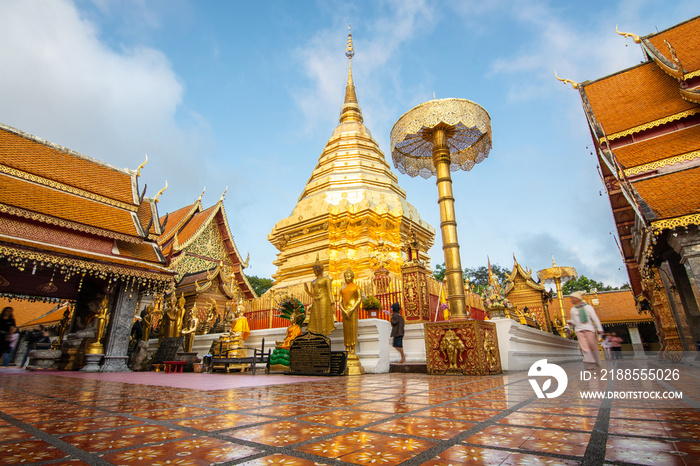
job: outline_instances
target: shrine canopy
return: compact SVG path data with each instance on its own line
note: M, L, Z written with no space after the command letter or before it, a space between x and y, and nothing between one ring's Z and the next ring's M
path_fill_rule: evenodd
M156 240L162 232L157 213L157 199L148 198L138 190L139 170L120 169L0 123L0 297L19 298L48 301L76 300L85 280L103 289L111 283L122 282L147 291L158 292L170 286L173 274L167 267Z

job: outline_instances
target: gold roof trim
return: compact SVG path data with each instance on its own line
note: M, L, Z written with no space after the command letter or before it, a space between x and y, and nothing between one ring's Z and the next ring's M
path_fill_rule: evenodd
M160 273L156 272L152 272L109 264L109 265L90 261L58 256L53 254L21 249L8 246L0 245L0 255L38 261L63 266L75 267L86 270L89 272L104 273L112 273L118 275L138 278L148 280L167 283L172 282L171 270L163 269ZM142 264L158 270L160 267L154 264Z
M689 110L672 115L641 125L610 135L604 136L599 138L599 141L602 145L607 137L609 141L623 137L655 127L700 113L700 108L689 109Z
M121 240L126 242L140 244L143 239L108 230L101 229L57 218L15 207L0 203L0 213L4 213L28 219L69 229L104 237Z
M680 155L649 163L623 170L624 175L628 177L672 165L682 162L689 161L700 158L700 150Z
M138 211L138 206L133 204L129 204L102 196L42 177L22 171L0 164L0 172L8 175L44 186L92 200L134 212Z
M700 225L700 213L696 214L691 214L679 217L651 222L650 227L654 235L659 235L664 229L674 229L678 227L686 227L692 225Z

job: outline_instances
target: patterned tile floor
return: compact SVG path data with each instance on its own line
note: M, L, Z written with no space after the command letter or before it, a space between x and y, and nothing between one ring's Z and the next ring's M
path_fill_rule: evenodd
M567 388L560 397L538 399L525 372L486 377L432 376L420 374L387 374L329 378L226 374L72 374L49 371L29 372L12 369L0 371L0 464L79 465L206 465L210 464L283 465L450 465L475 464L496 465L547 464L551 465L598 464L700 465L700 370L686 365L661 365L654 362L622 361L608 364L622 380L581 380L580 364L564 364L569 377ZM581 390L630 391L682 391L683 400L621 399L582 399ZM672 374L666 381L623 380L636 368L653 369L659 374Z

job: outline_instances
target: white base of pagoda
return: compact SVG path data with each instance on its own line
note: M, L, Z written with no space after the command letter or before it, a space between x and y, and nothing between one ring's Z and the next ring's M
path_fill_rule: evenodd
M511 319L505 318L494 318L489 321L496 324L498 340L502 369L506 371L527 371L533 363L541 359L547 359L547 363L560 363L572 361L582 361L582 355L577 341L571 340L520 324Z

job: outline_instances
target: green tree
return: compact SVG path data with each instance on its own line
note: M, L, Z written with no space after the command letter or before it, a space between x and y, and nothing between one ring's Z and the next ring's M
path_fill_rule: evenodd
M469 279L470 282L474 287L477 292L482 290L488 286L488 266L481 266L477 268L465 268L463 272L463 280ZM501 267L496 264L492 264L491 269L501 284L506 280L509 273L507 269ZM445 278L445 264L443 263L435 266L435 270L433 274L434 278L441 281Z
M433 273L434 278L439 281L443 281L445 276L445 264L443 263L444 264L439 264L435 266L435 269Z
M271 288L274 282L272 279L266 278L262 278L255 276L246 276L251 286L257 295L260 296L264 293Z
M619 288L614 288L610 285L606 285L601 282L590 279L584 275L582 275L574 280L570 280L562 285L562 294L567 295L577 291L591 292L594 288L600 291L610 291Z

